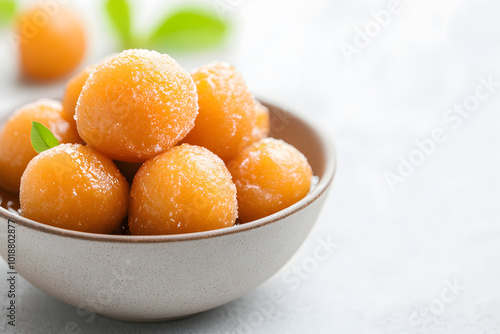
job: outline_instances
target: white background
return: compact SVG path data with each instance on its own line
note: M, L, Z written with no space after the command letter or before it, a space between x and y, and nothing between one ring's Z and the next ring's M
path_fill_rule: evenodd
M88 324L78 315L75 309L52 298L23 280L19 281L18 333L64 333L65 324L74 320L88 333L382 333L390 334L443 333L500 334L500 87L479 103L473 112L457 126L442 119L450 108L472 98L482 76L500 83L500 3L496 1L457 0L453 1L402 0L399 13L348 60L341 51L342 42L354 45L357 28L363 29L373 21L372 11L386 9L390 1L264 0L255 1L221 0L232 8L224 16L235 23L233 34L225 49L191 56L175 56L188 70L215 59L233 63L243 74L256 95L274 101L314 120L329 130L338 150L339 167L329 198L315 228L305 244L284 269L251 293L227 305L191 318L175 322L154 324L126 324L98 317ZM24 83L18 79L14 51L3 31L0 47L0 113L10 113L13 107L43 96L58 97L64 92L61 84L42 87ZM103 21L100 1L75 2L87 19L94 39L86 61L93 62L114 50ZM438 127L447 135L412 173L391 189L385 177L387 172L397 173L401 158L408 159L418 148L416 141L427 140ZM137 26L146 31L162 11L157 8L173 6L172 2L144 1L136 3ZM315 262L313 249L329 238L339 245L334 253L321 263ZM277 289L285 293L283 303L269 305L268 300ZM297 267L310 271L300 277L290 270ZM0 261L0 272L6 272L5 263ZM216 1L204 1L211 8Z

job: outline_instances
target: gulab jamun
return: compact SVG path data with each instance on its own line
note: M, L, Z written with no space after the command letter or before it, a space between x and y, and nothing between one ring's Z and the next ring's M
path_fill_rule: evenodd
M197 86L200 110L194 127L185 138L184 142L205 147L220 157L223 161L228 161L235 157L239 151L249 144L256 122L255 103L252 95L240 74L230 65L220 62L216 62L200 67L191 74Z
M231 179L231 175L221 159L205 148L187 144L181 144L144 163L135 176L131 189L129 216L129 227L132 235L151 235L174 234L205 231L233 226L237 217L237 207L236 188Z
M90 147L77 144L62 144L42 152L31 161L22 176L20 194L21 211L23 216L41 223L72 230L95 233L111 233L119 227L127 213L129 190L129 185L111 160Z
M270 131L270 120L269 109L259 102L255 100L255 105L256 123L254 128L252 132L251 139L249 143L250 144L265 138L269 135Z
M312 177L312 170L305 156L291 145L275 138L265 138L247 147L232 161L228 163L228 168L231 173L237 189L237 193L240 221L244 223L265 217L288 207L306 196L310 189Z
M62 117L62 107L60 102L48 99L42 99L32 103L28 104L20 108L9 118L0 131L0 187L12 192L18 193L22 174L28 164L37 154L31 144L31 136L32 120L41 123L49 129L60 142L65 143L78 143L81 141L74 123L68 121Z
M198 111L198 97L195 84L188 72L181 68L177 62L168 55L146 50L126 50L98 65L88 78L80 94L76 109L77 128L83 140L90 146L114 160L130 162L143 162L165 151L179 142L193 128Z
M83 22L73 11L66 7L58 5L53 10L39 4L21 13L17 20L16 30L19 42L20 65L23 74L30 79L41 80L51 80L66 76L76 69L84 57L86 48L86 39Z
M95 69L96 65L89 65L72 78L67 82L65 91L64 96L62 101L63 111L63 116L67 119L75 122L74 118L75 114L76 107L78 99L83 87L91 72Z

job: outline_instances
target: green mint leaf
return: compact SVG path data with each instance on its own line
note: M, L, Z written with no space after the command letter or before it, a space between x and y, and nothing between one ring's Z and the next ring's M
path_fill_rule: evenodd
M43 124L32 121L31 138L31 143L34 149L38 153L40 153L51 148L59 145L59 142L48 128L46 128Z
M16 11L16 4L17 4L15 0L0 0L0 25L3 24L7 23L13 18Z
M184 8L186 9L179 9L165 19L152 34L149 41L152 46L160 51L165 51L175 49L182 51L188 51L202 49L215 46L221 43L224 39L229 28L228 23L222 20L214 13L208 10Z
M124 48L128 48L130 45L132 40L131 25L131 20L130 7L127 0L106 0L106 11L113 26L120 38Z

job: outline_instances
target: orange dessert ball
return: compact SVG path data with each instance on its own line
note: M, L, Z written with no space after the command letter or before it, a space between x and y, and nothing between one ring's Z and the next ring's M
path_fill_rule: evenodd
M136 175L132 184L129 214L129 227L132 235L155 235L184 233L204 231L218 229L234 225L237 215L237 208L236 189L229 172L221 159L207 149L197 146L186 144L182 144L144 163Z
M50 225L73 230L96 233L110 233L117 229L126 215L129 191L129 185L112 161L108 158L89 147L78 144L62 144L41 153L30 162L21 180L20 200L22 215L33 220Z
M59 78L68 75L77 68L83 58L86 47L86 40L83 25L78 16L70 10L62 6L36 6L20 14L16 27L19 44L20 63L23 74L32 79L41 80L49 80Z
M256 100L255 102L256 124L253 130L250 142L249 144L253 143L262 139L268 136L270 131L270 122L269 109Z
M12 192L19 192L19 189L21 176L29 162L37 155L32 146L30 137L32 125L32 120L41 123L51 130L59 142L68 143L77 143L81 141L78 135L75 125L62 117L62 107L59 102L47 99L42 99L33 103L25 105L15 112L7 121L4 126L0 131L0 187Z
M266 138L247 147L232 161L228 165L237 189L238 196L239 218L244 223L264 217L277 212L293 204L306 196L310 189L312 177L312 170L305 156L292 146L283 141L272 138Z
M80 94L76 110L77 127L82 139L89 145L112 159L130 162L143 162L165 151L182 139L193 127L198 111L196 86L189 74L178 65L170 56L153 51L143 50L127 50L102 63L91 73Z
M75 76L68 81L66 85L65 93L62 101L63 111L63 115L66 119L74 121L74 117L77 103L78 99L83 87L91 72L95 69L96 65L91 65L86 67L80 72Z
M232 67L224 63L212 63L201 67L193 72L192 75L197 87L199 99L200 111L193 130L186 137L184 142L205 147L215 153L224 161L228 161L236 156L241 149L249 144L256 121L255 102L241 75Z

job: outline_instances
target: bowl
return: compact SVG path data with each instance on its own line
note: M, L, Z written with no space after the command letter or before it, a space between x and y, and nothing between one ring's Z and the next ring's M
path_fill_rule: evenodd
M0 238L14 244L14 252L9 260L6 246L1 247L0 254L7 261L14 260L13 270L35 286L52 296L79 309L79 314L95 312L111 318L127 321L164 321L188 316L222 305L239 297L264 282L284 266L305 240L317 219L334 175L336 163L334 148L324 134L302 119L272 104L264 103L270 110L272 137L280 138L293 145L307 156L318 182L304 199L279 212L249 223L212 231L175 235L151 236L101 235L68 230L42 224L22 217L0 207Z

